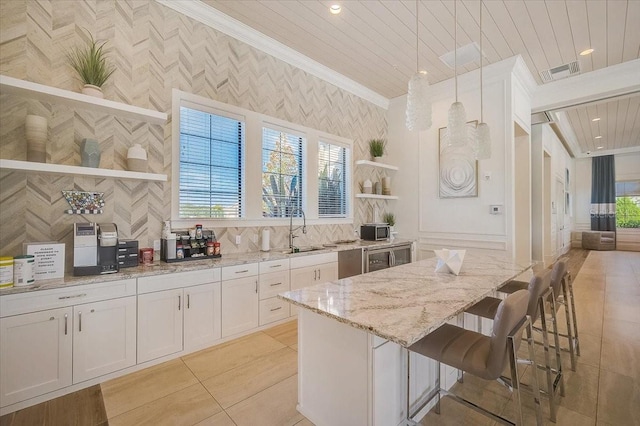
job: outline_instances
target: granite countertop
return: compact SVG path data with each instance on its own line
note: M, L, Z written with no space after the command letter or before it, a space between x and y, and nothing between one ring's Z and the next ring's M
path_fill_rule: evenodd
M401 239L396 239L392 241L369 241L357 240L351 243L333 244L320 250L316 250L290 254L285 253L286 248L272 249L268 252L256 252L225 254L220 258L168 263L160 261L155 262L151 265L120 269L119 273L77 277L67 273L64 278L38 281L31 285L0 289L0 297L7 295L89 284L143 277L171 273L192 271L244 264L292 258L317 254L334 252L358 248L394 246L411 243L415 240Z
M453 318L478 301L491 294L496 288L530 268L530 264L517 264L503 256L480 254L467 251L460 275L434 272L437 260L433 258L361 275L283 293L277 296L291 303L397 343L404 347L408 347L447 321Z

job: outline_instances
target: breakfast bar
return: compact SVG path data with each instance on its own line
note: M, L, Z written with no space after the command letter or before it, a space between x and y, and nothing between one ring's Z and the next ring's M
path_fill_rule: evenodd
M461 321L464 310L483 298L493 294L498 287L529 269L531 264L519 264L504 256L475 253L467 253L460 275L435 272L436 258L430 259L284 293L280 297L299 307L298 338L299 375L298 380L298 410L316 425L399 425L404 419L406 392L406 348L446 322ZM433 386L435 363L422 357L411 358L411 377L416 379L410 389L410 400L416 406ZM444 366L444 387L449 387L455 379L455 371Z

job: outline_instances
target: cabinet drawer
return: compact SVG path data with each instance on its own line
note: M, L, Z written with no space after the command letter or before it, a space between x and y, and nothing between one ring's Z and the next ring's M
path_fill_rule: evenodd
M195 285L205 284L220 281L220 268L209 269L174 273L138 278L138 294L143 294L153 292L185 287Z
M236 279L245 277L258 275L259 268L258 263L253 263L249 264L244 264L232 266L224 267L222 269L222 279L227 280Z
M277 294L290 290L289 272L288 269L286 271L276 272L265 274L260 274L259 283L259 294L261 300L276 296Z
M260 262L259 266L259 270L260 274L262 274L283 271L287 271L288 273L290 263L288 259L282 259L280 260L276 260L270 261Z
M259 302L259 317L261 326L275 321L287 318L289 315L289 303L283 300L273 297Z
M85 303L136 295L136 279L128 279L122 280L74 286L67 288L62 288L9 295L0 297L0 316L5 317L19 314L69 306Z
M338 261L338 252L331 252L329 253L325 253L313 255L305 255L297 257L290 258L290 265L291 269L317 265L334 262Z

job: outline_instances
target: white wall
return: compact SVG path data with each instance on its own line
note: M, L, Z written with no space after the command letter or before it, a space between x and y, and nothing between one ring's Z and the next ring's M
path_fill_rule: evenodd
M451 80L439 83L431 87L433 127L423 132L405 130L406 95L391 101L388 113L389 162L399 166L393 187L399 196L395 209L398 219L396 227L402 237L418 238L422 250L440 247L476 248L512 252L513 242L513 174L515 169L513 148L514 130L514 105L518 105L518 110L530 110L527 99L522 99L521 93L527 92L520 87L516 97L512 89L514 67L521 59L513 58L486 68L484 74L484 120L490 125L492 140L492 157L488 160L480 161L478 165L478 197L450 199L440 199L438 190L439 156L438 132L440 128L446 127L448 110L454 99L454 86ZM468 121L480 120L479 89L479 72L471 72L459 77L458 99L465 105ZM491 215L489 207L493 204L503 205L503 215ZM518 119L523 128L529 129L529 114ZM485 174L490 174L490 178L485 180Z

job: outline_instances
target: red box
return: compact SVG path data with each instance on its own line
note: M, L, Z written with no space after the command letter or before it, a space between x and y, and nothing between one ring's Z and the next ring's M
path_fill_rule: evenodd
M139 260L141 264L146 265L151 265L153 262L153 248L141 248L139 251Z

